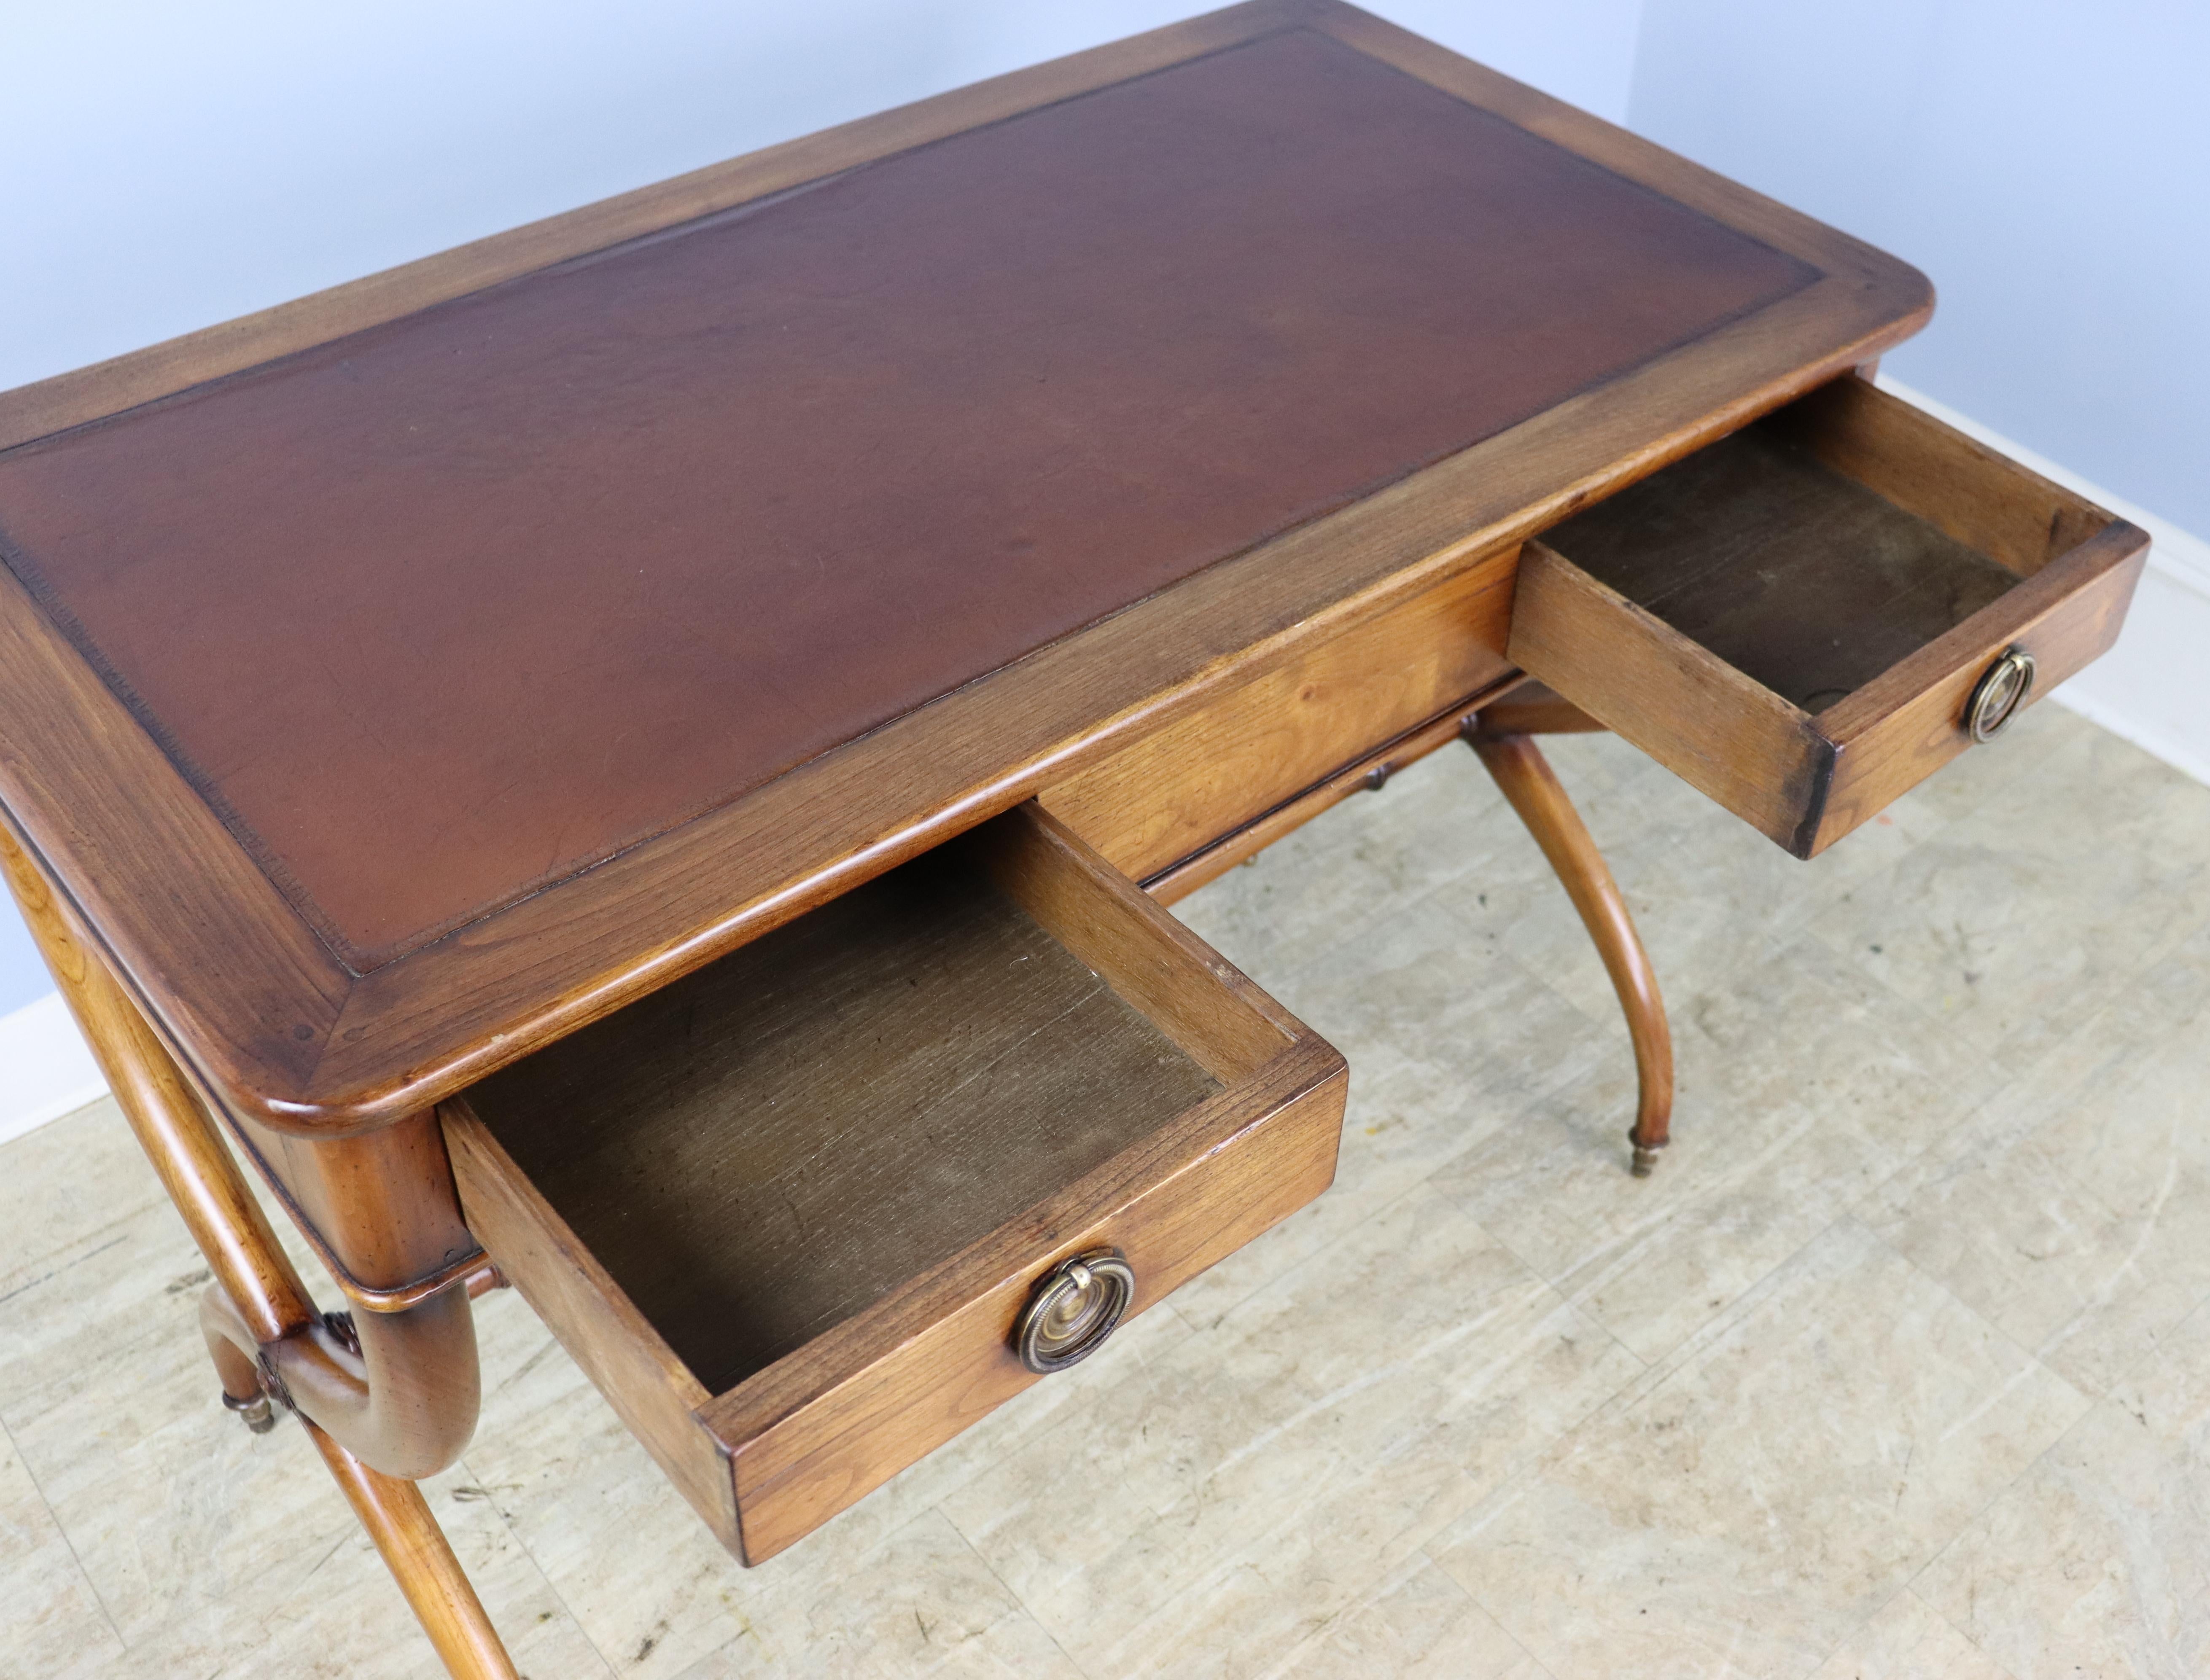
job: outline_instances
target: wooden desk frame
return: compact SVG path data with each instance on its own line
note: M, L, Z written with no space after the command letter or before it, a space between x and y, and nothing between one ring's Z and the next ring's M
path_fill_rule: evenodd
M278 1406L296 1413L449 1671L460 1680L514 1680L518 1672L415 1483L454 1462L474 1431L480 1395L470 1301L503 1281L466 1229L434 1110L348 1139L300 1140L232 1117L228 1140L192 1081L4 821L0 822L0 870L140 1144L212 1271L199 1313L224 1403L258 1434L275 1425ZM1471 744L1555 867L1609 971L1627 1017L1641 1094L1630 1135L1634 1174L1645 1177L1667 1140L1673 1091L1670 1033L1654 974L1615 882L1532 736L1601 728L1548 691L1514 695L1515 678L1484 704L1397 742L1221 844L1162 883L1162 897L1180 897L1359 789L1378 790L1395 770L1454 738ZM359 1311L318 1311L240 1173L232 1150L246 1155Z
M1107 83L1285 29L1319 30L1812 266L1823 278L1367 497L1245 551L789 772L734 801L363 974L347 969L304 922L118 700L13 579L0 579L0 715L17 724L0 795L182 1056L242 1114L281 1131L336 1137L393 1123L1055 783L1217 695L1516 545L1561 517L1855 366L1917 329L1931 310L1930 288L1905 265L1597 120L1331 0L1261 0L776 148L0 398L0 447L92 419L508 277Z
M1479 564L1507 563L1523 538L1855 366L1918 328L1932 308L1924 280L1893 259L1636 138L1333 0L1259 0L744 157L0 397L0 449L90 421L534 270L1108 84L1286 29L1315 29L1816 268L1823 279L1356 503L1240 554L584 873L362 974L323 945L15 580L0 571L0 864L121 1105L214 1272L202 1317L226 1402L258 1424L274 1400L296 1410L454 1675L512 1676L514 1669L413 1483L452 1462L474 1428L479 1384L469 1294L492 1281L459 1212L436 1108L469 1084L1041 791ZM1148 884L1171 899L1422 752L1466 738L1540 841L1592 933L1627 1009L1643 1084L1633 1135L1639 1171L1666 1140L1671 1058L1658 988L1619 892L1531 736L1590 724L1559 702L1503 700L1507 681L1358 760ZM227 1125L354 1292L353 1316L318 1312L250 1195L223 1135Z

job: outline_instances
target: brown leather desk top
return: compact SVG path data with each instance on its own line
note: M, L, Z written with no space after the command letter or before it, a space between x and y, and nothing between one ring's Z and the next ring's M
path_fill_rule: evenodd
M863 874L1026 792L1046 757L1450 551L1502 518L1627 479L1917 324L1924 283L1893 262L1345 8L1288 3L1225 13L732 166L723 207L608 215L510 277L444 279L409 306L336 307L290 354L183 358L168 394L57 431L0 454L0 554L15 581L0 610L33 658L0 639L0 799L196 1067L239 1106L300 1123L396 1112L760 930L824 868ZM178 834L118 840L52 773L57 709L90 738L138 731L105 772L169 807ZM1310 539L1359 510L1395 520L1321 557ZM1572 414L1577 449L1530 429Z

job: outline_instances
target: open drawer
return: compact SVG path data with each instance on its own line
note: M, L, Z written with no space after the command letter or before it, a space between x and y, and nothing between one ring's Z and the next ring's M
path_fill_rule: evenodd
M1523 549L1508 648L1513 661L1800 857L1813 856L2105 650L2117 635L2147 550L2146 534L1852 376L1840 379L1561 523Z
M768 1558L1030 1384L1322 1191L1332 1179L1347 1083L1343 1059L1032 804L891 872L476 1086L444 1111L460 1200L473 1231L723 1541L747 1563Z

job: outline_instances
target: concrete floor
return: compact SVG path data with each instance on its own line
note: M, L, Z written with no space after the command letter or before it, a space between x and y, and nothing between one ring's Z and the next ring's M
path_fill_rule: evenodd
M1879 1678L2210 1675L2210 793L2070 715L2044 707L1814 864L1798 864L1614 739L1565 738L1552 753L1630 894L1669 992L1682 1069L1676 1145L1650 1182L1623 1170L1633 1071L1603 976L1545 867L1469 756L1454 749L1351 802L1182 906L1193 925L1350 1054L1355 1075L1339 1181L1328 1195L768 1566L744 1572L722 1552L516 1297L481 1303L486 1397L477 1442L432 1499L528 1675L1452 1676L1465 1680L1740 1675ZM428 1647L296 1428L253 1439L220 1410L192 1317L200 1262L105 1104L0 1148L0 1672L10 1676L425 1676Z

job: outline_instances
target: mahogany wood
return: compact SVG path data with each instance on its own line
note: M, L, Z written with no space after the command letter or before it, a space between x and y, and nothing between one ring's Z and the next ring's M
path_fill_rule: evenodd
M1465 738L1540 846L1564 887L1603 960L1627 1019L1637 1065L1639 1091L1636 1118L1629 1133L1635 1176L1647 1176L1658 1150L1668 1144L1674 1092L1673 1062L1670 1028L1655 974L1626 903L1597 846L1549 762L1529 735L1498 729L1494 714L1484 713Z
M2038 661L2037 698L2114 641L2147 549L2146 533L1987 451L1859 379L1845 378L1740 438L1660 474L1528 544L1520 562L1509 652L1515 662L1800 856L1812 857L1971 744L1962 717L1970 689L2006 647L2022 647Z
M164 735L188 775L156 751L132 711L184 726L173 683L151 681L157 649L128 655L148 691L123 683L96 564L58 557L51 521L35 554L14 552L56 611L89 612L62 624L9 586L0 592L0 631L25 651L0 663L0 799L79 902L167 1035L232 1107L280 1129L342 1133L398 1119L1160 727L1211 694L1241 685L1871 354L1915 328L1929 306L1924 281L1902 265L1606 126L1342 7L1298 2L1255 8L930 105L925 114L780 150L772 163L464 254L351 293L18 400L12 411L27 426L88 419L237 364L226 345L310 350L307 322L401 334L414 311L494 308L481 285L494 274L537 274L553 255L604 246L698 213L702 192L725 208L895 151L922 129L938 135L1064 101L1068 90L1174 63L1211 76L1235 51L1351 65L1362 87L1394 67L1407 111L1452 102L1515 156L1532 134L1585 185L1526 202L1513 214L1573 220L1628 182L1636 204L1677 204L1711 238L1700 250L1777 252L1807 283L1673 333L1658 329L1609 377L1542 400L1487 436L1474 408L1439 460L1404 454L1405 476L1327 512L1295 495L1246 524L1250 547L993 671L961 671L964 685L745 792L726 777L689 783L691 805L599 829L607 859L404 955L410 918L321 919L336 949L317 943L302 882L177 733ZM39 461L212 414L268 381L240 371L228 385L6 458ZM1539 286L1489 319L1494 345L1466 344L1467 364L1518 366L1548 342L1513 310L1548 295ZM1718 281L1682 270L1679 287L1641 274L1636 309L1665 309ZM382 762L352 738L323 731L316 763ZM362 867L409 891L387 848ZM1513 262L1541 241L1483 243ZM287 710L316 716L311 683ZM468 708L438 709L440 730Z
M1028 805L705 971L662 997L486 1082L447 1108L446 1129L471 1226L731 1549L758 1563L1033 1381L1011 1352L1010 1330L1033 1280L1067 1255L1103 1243L1122 1248L1138 1272L1138 1310L1319 1192L1331 1177L1344 1087L1342 1061L1048 815Z

